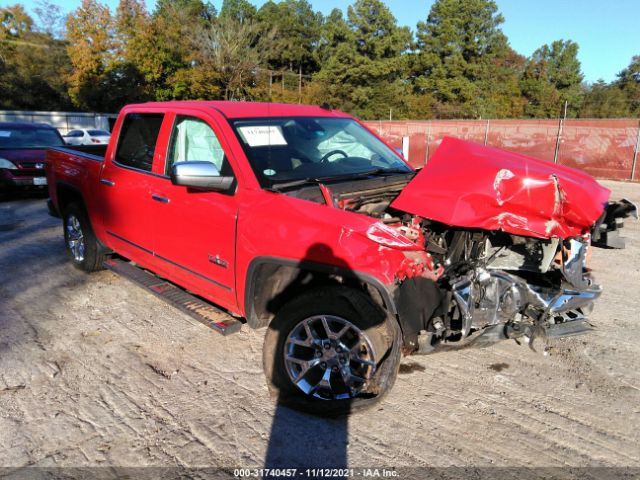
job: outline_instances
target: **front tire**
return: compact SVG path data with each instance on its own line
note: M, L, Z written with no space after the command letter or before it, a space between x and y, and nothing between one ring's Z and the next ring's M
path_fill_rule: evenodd
M293 299L280 310L268 328L263 349L263 366L271 392L277 395L280 403L309 413L332 416L345 414L374 405L393 387L400 363L401 334L397 321L360 291L340 286L333 286L316 289Z
M86 210L80 205L76 203L71 203L65 209L63 219L64 237L68 256L76 268L87 272L91 272L103 269L102 265L106 257L101 253L99 245L90 223Z

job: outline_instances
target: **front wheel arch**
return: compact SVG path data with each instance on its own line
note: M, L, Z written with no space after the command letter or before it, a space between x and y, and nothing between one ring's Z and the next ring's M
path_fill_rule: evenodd
M267 326L273 319L280 308L294 297L302 294L311 289L320 287L344 285L363 292L376 304L387 311L393 316L397 316L397 310L393 292L378 279L368 274L338 267L303 260L297 261L278 257L264 256L254 258L250 264L246 274L244 298L245 315L248 323L252 328L261 328ZM296 281L306 281L296 286Z

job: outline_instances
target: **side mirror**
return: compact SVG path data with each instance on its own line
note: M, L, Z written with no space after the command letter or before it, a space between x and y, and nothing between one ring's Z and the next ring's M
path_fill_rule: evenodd
M189 162L183 162L175 163L172 167L170 177L173 184L188 187L206 190L225 192L229 190L232 186L235 178L231 176L222 176L214 163L203 161L191 161Z

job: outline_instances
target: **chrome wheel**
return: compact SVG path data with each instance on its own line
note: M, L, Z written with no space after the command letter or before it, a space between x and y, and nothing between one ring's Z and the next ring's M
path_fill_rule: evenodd
M299 322L291 331L284 344L284 358L285 368L293 384L306 394L325 400L337 400L353 398L364 388L375 372L376 364L375 352L366 333L344 318L327 315L316 315Z
M84 237L79 219L74 214L70 214L67 218L65 227L66 229L67 246L72 254L75 261L79 263L83 261L85 257L85 246Z

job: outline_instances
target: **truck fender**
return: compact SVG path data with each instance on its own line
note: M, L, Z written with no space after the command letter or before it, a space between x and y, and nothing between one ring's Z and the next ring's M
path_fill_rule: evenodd
M378 279L368 274L330 265L303 260L299 261L277 257L264 256L254 258L247 269L244 300L245 311L247 322L252 328L259 328L267 326L281 307L287 302L304 291L314 287L332 284L358 285L366 289L373 301L395 316L397 315L396 305L393 299L393 292Z
M64 213L64 206L69 203L76 202L80 203L84 206L86 205L81 190L72 184L62 181L56 181L56 201L54 206L61 218Z
M49 209L55 209L54 212L58 215L52 215L59 217L64 221L64 213L65 205L74 202L76 202L82 205L82 207L86 209L86 204L81 191L75 186L63 181L58 181L56 184L56 202L48 202ZM106 247L99 238L96 238L99 250L103 254L108 254L113 253L112 250ZM89 222L91 225L91 217L88 215ZM90 226L93 230L93 225Z

